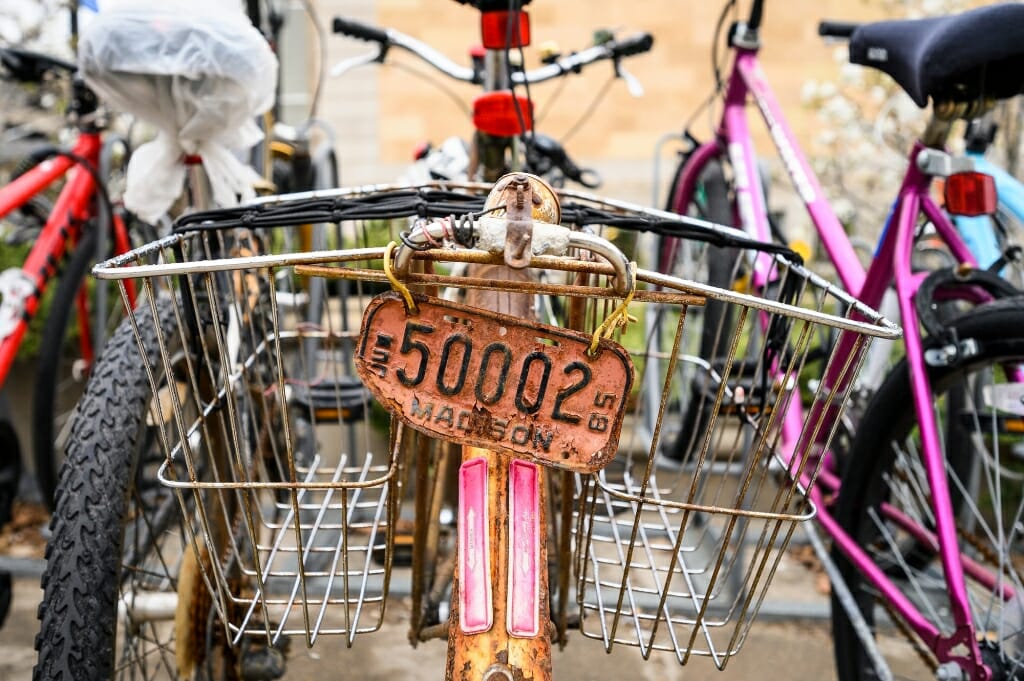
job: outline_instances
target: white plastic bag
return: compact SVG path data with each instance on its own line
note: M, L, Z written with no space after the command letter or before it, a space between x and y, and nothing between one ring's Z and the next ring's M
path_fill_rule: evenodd
M237 0L176 0L163 6L137 1L106 3L80 39L79 66L84 79L104 100L118 109L150 122L159 130L154 140L137 148L128 166L125 206L144 219L153 221L166 212L182 191L185 175L183 155L199 155L210 179L215 204L225 207L252 198L256 172L233 154L231 149L249 149L262 136L253 119L270 108L274 100L278 69L277 60L261 34L250 23Z

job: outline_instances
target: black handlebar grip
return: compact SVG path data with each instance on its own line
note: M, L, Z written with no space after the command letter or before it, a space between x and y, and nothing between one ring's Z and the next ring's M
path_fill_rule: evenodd
M826 20L819 23L818 30L818 34L823 37L829 37L849 39L855 31L862 23L850 22L830 21Z
M509 0L456 0L458 3L472 6L483 12L498 11L507 11L511 8ZM530 0L518 0L512 9L521 9L532 1Z
M376 42L382 44L386 44L389 40L386 30L353 20L340 17L333 18L333 32L337 34L341 34L369 42Z
M612 47L612 52L615 57L631 56L649 51L652 48L654 39L650 33L639 33L621 40L616 41Z

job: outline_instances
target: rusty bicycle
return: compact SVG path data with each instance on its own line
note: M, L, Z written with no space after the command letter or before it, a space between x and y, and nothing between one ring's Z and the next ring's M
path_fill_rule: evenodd
M369 186L262 199L240 208L201 212L179 219L173 235L101 264L95 274L147 292L100 363L80 408L62 489L81 501L59 505L42 619L92 623L58 640L41 640L39 676L77 660L92 678L272 678L286 675L289 647L340 637L348 646L381 627L392 590L409 593L410 642L447 638L449 679L552 678L552 645L565 645L570 628L604 644L636 646L644 657L665 650L681 663L702 654L722 667L739 651L793 529L815 513L807 495L845 397L824 388L808 392L806 379L828 368L852 378L872 337L897 337L899 329L794 262L789 250L696 220L573 191L556 192L535 177L515 172L492 185ZM688 312L713 299L736 313L728 361L714 367L717 413L698 435L704 446L685 475L669 480L655 468L662 421L671 420L685 356ZM617 245L619 234L642 230L708 240L769 261L779 283L768 296L725 290L644 269ZM334 222L343 238L332 251L282 252L273 232L308 223ZM325 279L331 294L319 324L281 302L286 280ZM781 415L796 401L804 405L803 435L794 451L779 450ZM808 352L840 329L852 338L854 350L807 363ZM651 432L639 386L648 380L663 385ZM668 345L639 330L651 315L673 330ZM539 297L559 299L557 316L533 322ZM448 288L467 292L458 303L440 297ZM506 273L546 269L544 280ZM723 466L743 468L740 479L720 474ZM412 546L395 544L408 525ZM454 491L453 520L442 517Z

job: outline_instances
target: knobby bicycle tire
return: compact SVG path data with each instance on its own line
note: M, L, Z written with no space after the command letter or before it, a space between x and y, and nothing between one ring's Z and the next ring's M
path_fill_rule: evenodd
M930 532L934 527L926 514L932 510L923 502L931 493L922 476L916 451L901 451L893 445L913 434L916 420L908 370L905 360L893 368L865 412L850 452L850 464L841 484L835 519L929 617L948 612L948 597L935 547L907 535L890 517L886 519L882 502L912 517L924 518L919 524ZM993 410L978 412L979 380L1000 376L1005 363L1020 364L1024 358L1024 298L1009 298L980 307L949 324L961 342L972 338L978 345L978 353L950 365L928 368L932 389L930 400L936 406L941 438L946 445L947 472L962 551L998 575L1000 568L991 561L1002 551L1014 551L1013 546L981 546L986 534L977 528L991 519L1019 511L1020 498L985 490L985 474L1002 491L1003 469L1015 475L1020 467L1020 440L1000 464L1000 450L1008 436L1001 433L994 437L998 476L991 478L990 455L962 432L972 423L988 430L997 426ZM935 664L923 643L908 635L902 622L891 623L875 606L878 598L865 578L837 547L832 554L867 620L876 632L907 640L913 651L902 660ZM841 681L875 678L871 666L841 605L833 599L832 615L837 673ZM988 593L980 582L967 578L979 634L988 637L995 628L985 609L1007 602ZM1022 652L1015 641L982 645L982 655L990 666L1021 664ZM1010 586L1019 590L1019 577L1011 564ZM951 631L952 623L935 622L945 634ZM1020 613L1010 612L1010 620L1019 624ZM882 645L883 653L892 653L892 645ZM932 340L926 348L945 343ZM986 516L986 504L994 504ZM997 510L994 502L1005 501Z
M42 578L43 598L39 613L42 626L35 642L39 657L33 673L34 681L65 679L105 680L124 677L137 678L139 671L125 668L140 660L160 678L177 678L174 632L177 626L161 629L151 622L135 623L122 611L130 595L143 594L143 582L174 591L183 557L190 554L182 532L176 533L172 525L180 522L181 512L175 497L156 483L152 472L163 456L147 418L152 402L152 391L132 327L127 318L118 328L95 367L75 414L56 496L56 508L51 521L52 537L46 548L47 566ZM137 315L139 333L147 353L146 364L155 365L160 361L156 324L148 310ZM157 301L160 332L167 338L175 338L174 302L168 297ZM158 645L159 654L131 648L129 629L143 645ZM148 559L168 569L162 578L146 568L149 551L159 555ZM120 628L126 640L116 640Z
M82 358L78 348L69 349L73 328L70 321L77 315L77 297L82 289L91 283L88 312L94 363L111 332L124 316L124 304L113 283L90 279L89 272L97 257L97 225L91 224L84 227L79 243L74 246L66 261L49 306L42 330L33 395L32 418L33 463L38 487L43 500L52 512L59 471L62 460L66 427L91 368L87 365L76 369L73 362ZM157 234L149 225L133 220L130 225L137 241L145 242L155 240ZM96 312L101 304L107 307L107 315L100 315ZM109 288L105 295L100 295L100 286ZM78 333L86 332L79 327Z

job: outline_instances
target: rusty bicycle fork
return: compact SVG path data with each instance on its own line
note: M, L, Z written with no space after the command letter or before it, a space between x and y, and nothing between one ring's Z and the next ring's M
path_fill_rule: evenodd
M551 635L547 562L546 475L543 466L483 448L464 446L458 478L457 560L453 580L446 677L447 681L547 681L551 679ZM476 273L495 278L529 279L524 267L528 265L535 195L529 182L522 176L513 175L504 189L507 222L505 266L486 266ZM505 312L526 320L535 317L530 297L489 291L469 291L467 304Z
M459 474L458 560L455 573L448 644L449 649L446 679L462 681L546 680L551 678L551 648L546 549L546 475L543 467L485 449L465 447Z

